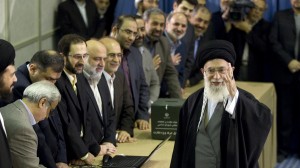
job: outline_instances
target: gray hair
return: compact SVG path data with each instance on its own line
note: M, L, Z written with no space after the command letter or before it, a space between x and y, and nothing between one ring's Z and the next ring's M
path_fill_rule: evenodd
M58 103L61 99L61 95L59 91L56 86L52 83L48 81L44 80L41 81L33 83L30 85L24 90L23 97L24 98L28 99L28 101L35 103L39 102L41 98L46 98L47 100L50 104L55 101L58 101Z
M147 10L146 10L143 15L143 20L144 18L145 22L148 22L150 17L152 14L157 14L165 16L163 17L166 18L165 13L161 10L158 8L151 8Z

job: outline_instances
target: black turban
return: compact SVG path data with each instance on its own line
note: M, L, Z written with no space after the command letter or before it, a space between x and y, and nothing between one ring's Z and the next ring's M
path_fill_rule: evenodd
M15 54L15 50L13 46L8 42L4 40L0 39L0 73L4 71L5 70L7 66L14 64Z
M230 63L233 67L235 62L236 56L236 52L235 54L234 46L230 42L223 40L212 40L205 43L200 47L198 55L198 64L199 68L197 69L203 68L204 64L208 61L214 59L223 59Z

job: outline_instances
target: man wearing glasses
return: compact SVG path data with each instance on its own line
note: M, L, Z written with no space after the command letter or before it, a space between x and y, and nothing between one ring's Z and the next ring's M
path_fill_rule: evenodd
M94 156L97 156L100 152L100 147L93 135L92 136L88 107L92 106L90 101L85 89L86 85L82 73L84 65L88 58L87 48L85 40L81 36L74 34L69 34L62 37L58 44L58 50L61 55L63 55L65 64L61 77L56 83L56 85L60 91L62 95L62 101L58 105L57 109L61 120L65 138L68 160L70 163L78 165L87 164L91 165L94 161Z
M222 40L211 40L202 46L199 53L200 59L198 66L204 76L204 87L193 94L187 99L180 112L179 120L173 154L171 164L171 168L182 167L223 167L227 168L238 167L249 168L258 167L258 160L271 127L272 118L270 109L255 99L253 95L241 89L237 88L233 74L236 55L233 45L230 42Z
M141 54L138 49L132 46L133 42L134 42L137 35L137 24L135 20L132 16L124 15L118 18L112 29L112 36L116 38L116 39L120 44L123 54L121 65L118 71L122 71L126 78L126 81L129 87L131 96L133 100L135 109L135 120L137 125L139 129L149 129L149 123L148 121L150 116L148 112L149 92L149 88L146 82L142 66L142 58Z

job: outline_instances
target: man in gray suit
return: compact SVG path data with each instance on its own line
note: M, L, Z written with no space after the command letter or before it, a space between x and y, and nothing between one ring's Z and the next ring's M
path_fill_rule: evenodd
M146 32L145 45L153 56L158 54L161 58L161 62L158 69L156 70L160 80L160 83L165 82L167 87L161 87L160 93L160 97L181 98L181 89L179 84L178 75L174 66L171 59L170 46L166 38L162 36L163 31L165 23L165 18L164 14L160 9L156 8L152 8L144 12L143 18L145 21L145 28Z
M138 35L135 40L133 44L134 46L138 48L141 53L142 57L144 74L145 74L146 83L148 84L150 91L150 100L149 105L156 101L159 95L160 89L160 84L159 79L153 64L152 63L152 56L148 49L144 46L144 41L146 34L145 27L145 23L141 16L135 16L135 19L137 23L138 33Z
M39 81L41 82L36 82L30 85L25 89L22 100L20 99L4 107L0 108L5 122L5 126L12 159L12 163L14 168L21 168L25 167L28 168L45 167L39 164L39 159L37 156L37 149L38 143L37 136L32 126L42 120L48 117L50 112L56 107L61 98L61 96L58 90L52 82L46 81Z

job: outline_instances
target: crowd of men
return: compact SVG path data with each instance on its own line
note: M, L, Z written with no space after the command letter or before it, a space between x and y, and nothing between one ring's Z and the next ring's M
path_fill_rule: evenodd
M58 5L59 40L56 51L52 49L37 51L30 60L16 69L14 65L15 51L12 45L4 40L0 40L0 146L0 168L34 167L67 168L70 163L76 165L93 164L96 156L116 153L116 143L134 142L134 126L142 130L149 129L149 121L151 113L151 104L159 98L182 98L184 88L195 85L203 79L202 67L201 48L210 41L218 39L232 42L236 56L232 66L233 78L237 80L251 81L274 81L277 95L278 160L282 160L295 151L291 144L298 146L300 141L295 140L300 119L298 102L300 93L300 64L299 60L300 28L300 1L291 0L292 9L277 12L272 25L262 18L267 6L265 0L251 0L255 5L242 20L233 20L230 16L230 0L220 0L220 12L211 13L206 7L204 0L174 0L173 11L168 15L158 8L158 0L135 0L136 14L119 16L111 26L107 14L110 0L66 0Z

